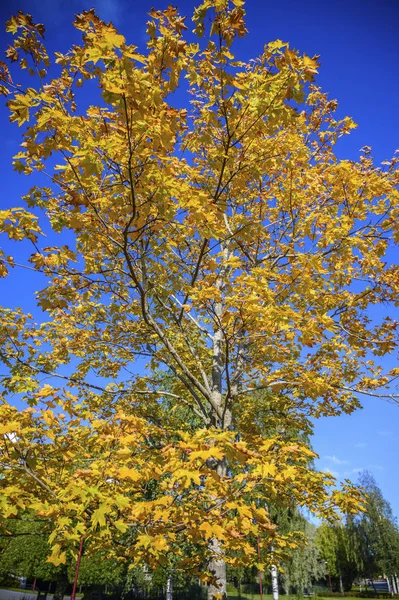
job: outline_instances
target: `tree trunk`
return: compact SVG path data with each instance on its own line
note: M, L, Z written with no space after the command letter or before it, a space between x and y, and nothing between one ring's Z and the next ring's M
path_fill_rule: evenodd
M339 580L340 592L343 596L344 593L344 590L342 576L341 572L339 570Z
M231 425L232 421L231 407L227 401L223 401L223 372L224 368L223 333L220 320L223 312L223 306L221 300L215 303L214 309L216 320L216 325L213 334L212 363L212 381L211 392L213 408L212 415L212 425L220 429L229 429ZM223 553L220 541L214 538L209 541L209 547L214 557L209 564L209 569L217 581L217 584L209 584L208 589L208 600L212 600L216 597L228 600L226 591L227 583L226 564L222 557ZM226 460L216 462L215 469L220 477L225 477L227 470ZM218 287L222 290L224 282L225 268L223 267L221 271ZM225 258L228 258L228 252L226 248L224 250Z
M166 600L172 600L173 598L173 582L171 574L169 574L167 579L166 588Z
M392 588L393 594L397 595L398 593L398 589L397 582L394 575L392 575Z
M376 595L377 595L377 591L375 587L373 578L369 578L371 582L373 589Z
M389 576L384 575L385 578L387 582L389 594L390 592L392 596L393 595L393 591L390 580Z
M208 600L213 600L217 594L222 594L221 599L227 600L227 594L226 590L227 586L227 581L226 564L223 558L217 558L222 556L223 553L219 539L212 538L209 543L209 547L215 558L210 561L209 565L209 569L212 574L217 580L217 585L209 584L208 589ZM219 476L221 477L225 476L227 470L226 461L218 461L215 469Z
M398 592L394 575L391 575L391 579L392 595L396 595Z
M56 582L56 586L55 591L53 596L53 600L63 600L66 591L69 583L66 570L62 570L57 576Z
M271 576L272 594L273 600L279 600L279 591L278 578L278 574L277 569L275 565L271 565Z
M214 558L209 565L209 569L217 580L217 585L210 584L208 587L208 600L213 600L215 597L224 599L222 600L227 600L227 593L226 588L227 588L226 565L225 560ZM219 555L222 553L219 539L218 540L214 538L210 541L210 546L214 555Z
M283 579L283 586L285 594L285 595L289 596L290 594L290 582L288 577L286 575Z

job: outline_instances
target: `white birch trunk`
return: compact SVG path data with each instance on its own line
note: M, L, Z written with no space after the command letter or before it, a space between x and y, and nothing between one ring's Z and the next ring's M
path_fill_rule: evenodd
M277 569L275 565L271 565L271 576L272 594L273 600L279 600L279 592L278 577L278 573Z
M393 594L393 592L389 576L385 576L387 582L389 594L390 592L392 596Z
M341 572L339 572L339 577L340 593L343 594L344 594L343 582Z
M173 600L173 582L172 577L169 573L167 580L166 587L166 600Z
M397 582L394 575L391 576L392 590L392 594L398 595L398 592Z
M273 600L279 600L279 592L278 573L276 565L272 564L270 569L271 575L271 580L272 594ZM272 545L270 548L271 552L271 561L273 561L273 553L274 549ZM269 507L268 510L269 512Z

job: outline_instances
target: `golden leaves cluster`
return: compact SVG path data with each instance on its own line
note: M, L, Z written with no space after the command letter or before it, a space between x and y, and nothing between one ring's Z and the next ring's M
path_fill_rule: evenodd
M237 441L234 432L201 429L193 433L173 431L151 425L146 420L118 411L112 418L102 419L83 407L71 393L61 394L47 384L35 394L41 406L20 411L5 402L0 406L0 485L1 527L7 532L7 520L34 514L41 519L50 536L52 551L49 560L56 565L66 561L68 553L74 557L80 537L84 535L86 552L100 548L133 564L144 562L153 567L178 558L179 568L199 568L202 560L213 557L208 542L213 536L220 540L226 560L236 565L250 564L257 558L251 539L255 536L275 537L276 552L279 548L279 540L264 504L265 497L282 503L284 495L313 507L325 517L332 514L325 486L329 484L328 476L314 472L310 480L305 464L315 455L300 442L287 444L277 438L265 440L252 436L249 442ZM221 476L215 471L214 462L228 461L229 472ZM189 558L183 543L196 549L196 556ZM282 538L282 548L288 541Z
M83 38L65 54L56 53L51 75L46 72L49 60L42 43L43 28L21 13L9 20L8 31L16 37L7 54L11 65L0 64L1 91L6 95L11 120L23 128L23 140L13 166L22 173L47 174L44 186L34 186L24 199L30 211L18 208L0 212L0 230L11 242L26 240L35 246L27 266L47 276L35 299L45 316L39 325L19 310L1 309L1 359L7 370L2 382L5 395L23 394L28 403L48 402L47 408L17 412L5 403L2 407L3 514L31 510L43 513L54 526L54 560L63 560L83 531L90 542L112 549L115 535L137 559L160 563L173 550L190 569L196 554L179 555L182 539L209 557L209 537L220 538L229 561L254 559L248 535L274 536L277 553L279 539L257 501L291 501L320 512L359 507L359 500L350 488L329 498L324 486L330 479L308 467L313 454L297 438L311 430L309 418L350 412L359 405L357 392L374 393L393 382L397 372L387 372L379 358L398 348L398 322L385 313L373 320L373 308L398 303L399 275L390 253L399 240L398 157L376 167L367 146L357 161L337 159L335 145L356 126L351 118L337 118L337 105L313 82L319 67L318 57L304 56L280 40L266 45L260 57L246 64L233 57L232 41L246 33L242 0L205 0L194 12L196 41L186 36L186 22L173 7L149 13L147 51L141 52L91 10L77 16L74 24ZM40 385L41 376L63 378L80 398L69 402ZM17 66L37 77L35 87L14 86L12 77ZM0 255L0 276L16 265L5 251ZM178 108L174 93L181 84L189 100ZM219 477L215 465L226 463L226 474ZM179 411L189 416L174 429ZM90 91L90 107L84 94L85 84ZM51 239L41 244L42 229ZM39 494L38 504L31 503L32 493Z

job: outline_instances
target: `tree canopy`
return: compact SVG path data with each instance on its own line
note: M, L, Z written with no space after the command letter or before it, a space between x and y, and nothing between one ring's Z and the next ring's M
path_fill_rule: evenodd
M245 64L233 55L233 46L246 32L243 0L206 0L194 11L194 36L188 34L185 20L174 7L149 13L147 49L141 50L90 10L76 16L73 26L83 34L81 43L50 58L44 45L44 27L20 12L7 22L13 40L1 69L1 86L12 120L22 127L22 143L13 166L22 173L43 176L23 199L27 207L0 211L0 226L5 237L33 245L25 266L46 277L36 300L44 315L39 323L20 309L1 308L1 359L8 372L2 378L2 485L4 514L14 516L26 507L55 519L53 560L60 562L82 535L111 548L110 538L134 523L135 534L129 538L130 552L148 562L164 560L178 532L193 542L193 554L186 567L214 558L207 578L223 579L224 562L257 561L246 533L263 534L265 547L287 543L271 525L266 508L257 506L256 496L267 502L294 502L328 517L336 505L347 511L359 509L359 497L349 484L329 495L330 476L315 471L308 462L313 455L299 435L311 430L311 418L351 412L359 406L358 393L395 397L388 388L399 369L385 370L381 357L398 348L397 323L385 312L381 319L370 318L372 307L398 303L398 269L389 259L389 250L399 241L397 157L375 168L369 147L363 148L358 161L337 159L334 145L355 126L351 118L336 118L337 104L315 84L319 58L304 55L279 40L266 45L261 55ZM198 427L175 429L172 412L185 407ZM5 248L1 256L1 275L19 266ZM17 395L32 408L20 411L8 404ZM40 506L29 499L42 488ZM46 507L48 493L57 500L54 508ZM178 88L187 96L179 105ZM155 493L145 496L151 481Z

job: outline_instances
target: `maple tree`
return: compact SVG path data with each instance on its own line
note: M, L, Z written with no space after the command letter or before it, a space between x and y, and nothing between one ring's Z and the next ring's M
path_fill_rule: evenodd
M336 118L337 104L314 84L319 58L299 54L280 40L267 45L259 58L244 64L231 53L234 40L246 34L243 0L205 0L193 13L195 41L187 40L185 19L173 8L149 13L147 50L142 52L91 10L75 17L83 41L51 62L43 43L44 27L20 12L6 24L15 39L6 52L12 67L1 62L1 86L13 121L23 128L23 142L13 164L20 173L46 173L48 185L34 186L24 198L28 207L0 211L0 229L12 240L32 243L29 267L46 276L47 283L37 295L37 303L47 316L39 325L23 310L2 308L1 357L9 372L3 377L3 446L16 436L4 468L5 516L28 506L39 511L55 510L54 561L61 561L70 537L73 549L85 530L112 553L117 513L149 532L130 539L135 556L152 564L159 561L170 534L165 520L191 538L199 554L210 559L210 597L225 593L225 561L257 561L244 535L264 529L266 542L273 535L275 555L286 541L272 529L266 509L250 503L244 493L262 493L266 501L286 498L326 514L335 505L356 511L360 500L348 484L328 497L329 475L313 472L308 461L314 454L298 438L297 431L311 429L310 418L350 412L359 406L358 393L395 398L388 388L399 370L385 371L380 357L393 352L398 345L397 322L388 317L372 321L368 308L398 301L398 268L386 259L390 247L398 242L398 158L375 168L369 147L363 149L359 161L339 160L333 151L337 140L356 126L350 118ZM42 413L15 412L9 427L7 395L19 394L31 405L45 405ZM50 488L59 509L36 506L29 498L32 483ZM173 429L173 410L186 409L191 413L197 427ZM107 447L109 435L116 447L148 440L124 456L125 467ZM158 478L155 499L139 500L134 489L143 490L155 473ZM37 80L36 87L14 83L17 66ZM0 263L1 275L18 266L4 249ZM23 443L34 454L35 470L16 448ZM180 109L173 94L181 86L190 100ZM131 442L122 442L118 430L124 422ZM90 469L74 468L92 452ZM176 500L169 509L170 486L177 486ZM48 475L34 471L53 459ZM86 491L102 480L100 496ZM60 475L56 460L68 462ZM42 376L52 376L51 384L42 385ZM52 242L43 244L43 228Z
M258 447L256 451L248 443L237 441L235 432L201 428L192 433L181 431L172 433L148 423L148 420L121 412L101 419L91 408L85 408L68 391L63 399L50 387L51 400L42 400L44 407L21 410L4 403L0 411L0 432L3 439L1 455L0 505L5 536L10 533L7 519L26 518L26 513L36 515L42 523L42 532L48 532L52 553L49 559L55 566L66 563L67 556L77 559L79 544L84 544L86 557L102 549L111 557L127 560L132 567L143 562L153 568L173 560L174 569L193 571L198 567L198 561L214 557L208 540L214 536L222 542L232 565L256 562L256 553L248 538L252 535L274 536L274 528L267 510L258 503L266 495L303 503L325 515L331 514L330 500L324 489L325 475L315 472L311 475L306 467L310 452L305 446L288 444L278 438L262 439L259 435L254 442ZM222 478L216 473L212 461L228 461L230 472ZM278 543L282 548L296 545L296 531L288 535L280 535Z

